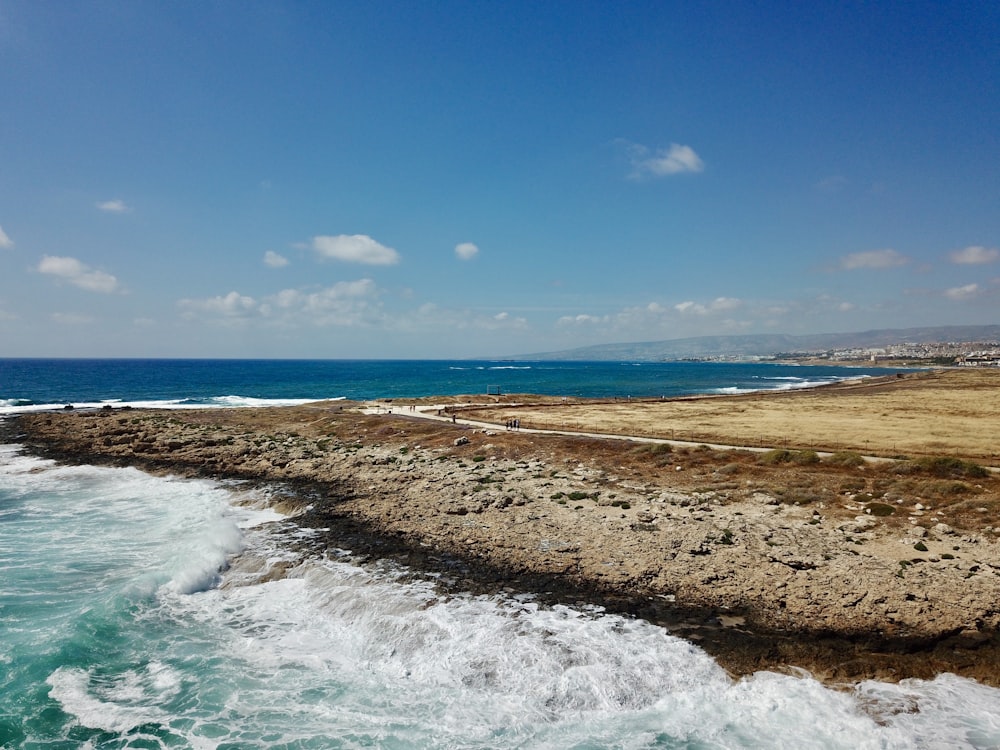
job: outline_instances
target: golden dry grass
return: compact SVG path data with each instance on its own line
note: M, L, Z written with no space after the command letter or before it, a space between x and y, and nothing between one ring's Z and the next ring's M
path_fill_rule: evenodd
M602 402L482 407L466 416L503 424L508 418L519 418L522 426L612 434L623 434L736 445L793 447L835 451L848 450L877 455L948 455L992 463L1000 462L1000 370L968 369L916 373L811 390L644 402Z

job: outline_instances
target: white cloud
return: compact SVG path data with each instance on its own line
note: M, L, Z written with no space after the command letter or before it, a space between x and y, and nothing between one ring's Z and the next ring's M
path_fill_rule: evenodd
M950 255L951 261L957 264L975 265L992 263L1000 257L1000 250L993 248L988 248L981 246L970 246L963 249L954 251Z
M374 311L368 299L376 297L377 287L371 279L361 279L356 281L340 282L317 292L301 295L296 300L300 312L312 322L319 325L352 325L364 323Z
M524 317L512 315L506 311L490 315L482 314L472 310L443 308L433 303L424 303L418 307L415 314L408 314L391 321L392 327L400 331L449 331L462 330L485 331L523 331L529 328L528 322Z
M9 237L3 230L0 226L0 249L8 249L13 247L14 243Z
M315 236L312 241L312 247L321 257L336 260L374 265L393 265L399 262L400 257L395 249L382 245L367 235L338 235L336 236Z
M198 300L194 299L180 299L177 305L189 315L200 312L228 318L244 318L256 314L258 310L258 304L253 298L239 293L234 290L224 296L217 296Z
M271 250L267 250L262 261L268 266L272 268L278 268L286 266L289 264L288 259L281 255Z
M644 145L631 143L623 141L632 167L630 178L637 179L648 177L658 178L683 173L697 173L703 171L704 163L694 150L690 146L673 143L667 148L659 148L654 152Z
M477 256L479 252L479 248L474 243L464 242L455 246L455 253L458 258L462 260L469 260Z
M893 249L881 249L850 254L841 258L840 268L844 270L871 269L885 269L903 266L910 261L907 257Z
M128 213L131 209L120 199L114 199L109 201L99 202L95 206L100 210L109 213Z
M111 293L117 290L118 284L116 277L101 271L93 270L75 258L69 257L50 256L46 255L39 264L37 270L41 273L57 277L88 291L103 293Z
M741 300L734 298L722 297L718 297L707 305L702 304L691 301L686 301L674 305L674 309L682 314L708 315L709 314L730 311L739 308L742 304Z
M283 325L306 323L314 325L360 325L381 317L377 304L378 289L371 279L361 279L356 281L339 282L330 287L311 292L294 289L286 289L259 299L233 291L225 295L199 299L182 298L177 304L186 318L208 317L218 319L228 324L240 324L255 318Z
M595 316L587 314L579 314L574 316L562 316L557 321L557 325L594 325L605 324L609 322L608 316Z
M962 301L976 297L981 292L979 285L975 283L972 283L964 286L951 288L944 292L945 296L956 301Z

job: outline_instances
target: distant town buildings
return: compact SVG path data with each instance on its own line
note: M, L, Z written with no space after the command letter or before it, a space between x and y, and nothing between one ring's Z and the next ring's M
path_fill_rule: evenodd
M782 353L775 355L774 359L793 359L828 360L832 362L853 361L913 363L973 367L1000 367L1000 342L945 342L923 343L910 342L877 347L838 349L823 351Z

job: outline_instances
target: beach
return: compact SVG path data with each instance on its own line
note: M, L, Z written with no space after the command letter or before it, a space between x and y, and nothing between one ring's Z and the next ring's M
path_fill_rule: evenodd
M996 433L977 426L998 418L993 392L1000 373L951 372L895 376L802 392L655 401L592 401L518 396L319 403L266 409L176 410L103 409L24 414L16 420L19 440L34 452L69 462L134 466L162 474L246 480L274 488L274 506L300 526L325 530L301 554L337 547L371 559L387 558L440 574L444 589L535 593L556 603L589 603L652 621L700 645L733 675L799 667L828 682L926 677L949 672L1000 685L997 630L1000 623L1000 485L989 465L988 439L976 448L967 436ZM861 412L883 427L912 419L916 402L929 423L892 434L868 430L849 439L824 425L824 439L793 431L792 423L817 423L812 412L841 414L848 429L859 429L848 417ZM582 433L613 432L617 437L532 432L547 427ZM789 438L762 445L776 428ZM953 423L941 417L967 405ZM675 410L693 408L690 425ZM924 429L925 451L911 440ZM701 410L708 408L718 416L711 426ZM763 416L752 422L752 404ZM751 446L747 435L765 436Z

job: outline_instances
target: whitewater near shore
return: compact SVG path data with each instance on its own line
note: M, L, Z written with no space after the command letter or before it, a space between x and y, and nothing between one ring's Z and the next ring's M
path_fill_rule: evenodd
M431 399L364 404L331 402L284 408L175 411L109 409L22 415L17 419L18 439L37 452L73 462L128 464L159 472L245 479L281 487L275 502L299 524L325 530L315 543L441 572L441 584L463 589L525 591L568 603L589 602L649 619L695 641L736 675L764 668L801 667L826 680L892 679L952 672L1000 685L1000 544L1000 480L984 467L992 462L988 438L972 445L1000 416L994 394L1000 373L946 373L892 377L809 392L627 403L510 397ZM616 433L618 438L553 433ZM754 451L739 448L754 434ZM859 433L862 416L874 429Z

